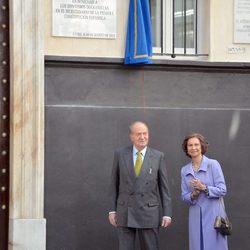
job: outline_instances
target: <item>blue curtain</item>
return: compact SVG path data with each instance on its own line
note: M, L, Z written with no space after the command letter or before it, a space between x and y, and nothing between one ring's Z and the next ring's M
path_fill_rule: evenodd
M130 0L130 1L127 32L126 43L125 55L125 59L124 64L147 64L152 63L152 39L151 24L150 11L149 0Z

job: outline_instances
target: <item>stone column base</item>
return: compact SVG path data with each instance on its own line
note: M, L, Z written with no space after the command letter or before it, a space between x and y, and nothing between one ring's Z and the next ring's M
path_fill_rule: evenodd
M44 219L10 219L9 224L9 245L8 249L11 250L45 250L46 248L46 220Z

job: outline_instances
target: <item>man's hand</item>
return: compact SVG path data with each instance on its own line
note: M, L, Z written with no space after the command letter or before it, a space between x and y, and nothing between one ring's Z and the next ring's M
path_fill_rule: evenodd
M112 213L110 214L109 215L109 222L115 227L117 227L117 220L116 213Z
M165 228L169 226L170 226L171 222L171 219L169 218L164 218L163 217L161 226Z

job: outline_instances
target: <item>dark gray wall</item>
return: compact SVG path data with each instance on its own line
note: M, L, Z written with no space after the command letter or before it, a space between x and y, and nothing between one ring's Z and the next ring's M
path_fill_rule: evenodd
M180 200L180 168L189 161L180 148L186 134L196 131L205 135L211 144L207 156L217 159L222 165L228 188L228 193L225 200L228 214L233 223L233 234L229 239L230 250L249 250L250 214L250 169L249 165L250 137L249 129L250 119L250 68L243 65L193 64L187 63L163 64L134 67L127 67L118 63L105 63L73 61L69 62L46 59L45 91L46 129L45 154L45 216L47 220L47 250L118 250L116 230L108 223L106 195L112 163L114 148L129 144L128 135L128 126L132 121L141 120L147 122L150 128L150 145L166 153L173 200L173 224L168 230L161 230L161 249L178 250L188 250L188 207Z

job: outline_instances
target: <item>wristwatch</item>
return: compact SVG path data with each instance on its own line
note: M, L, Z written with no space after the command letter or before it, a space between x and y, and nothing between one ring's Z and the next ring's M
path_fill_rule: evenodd
M203 190L206 195L209 196L209 191L206 185L206 188Z

